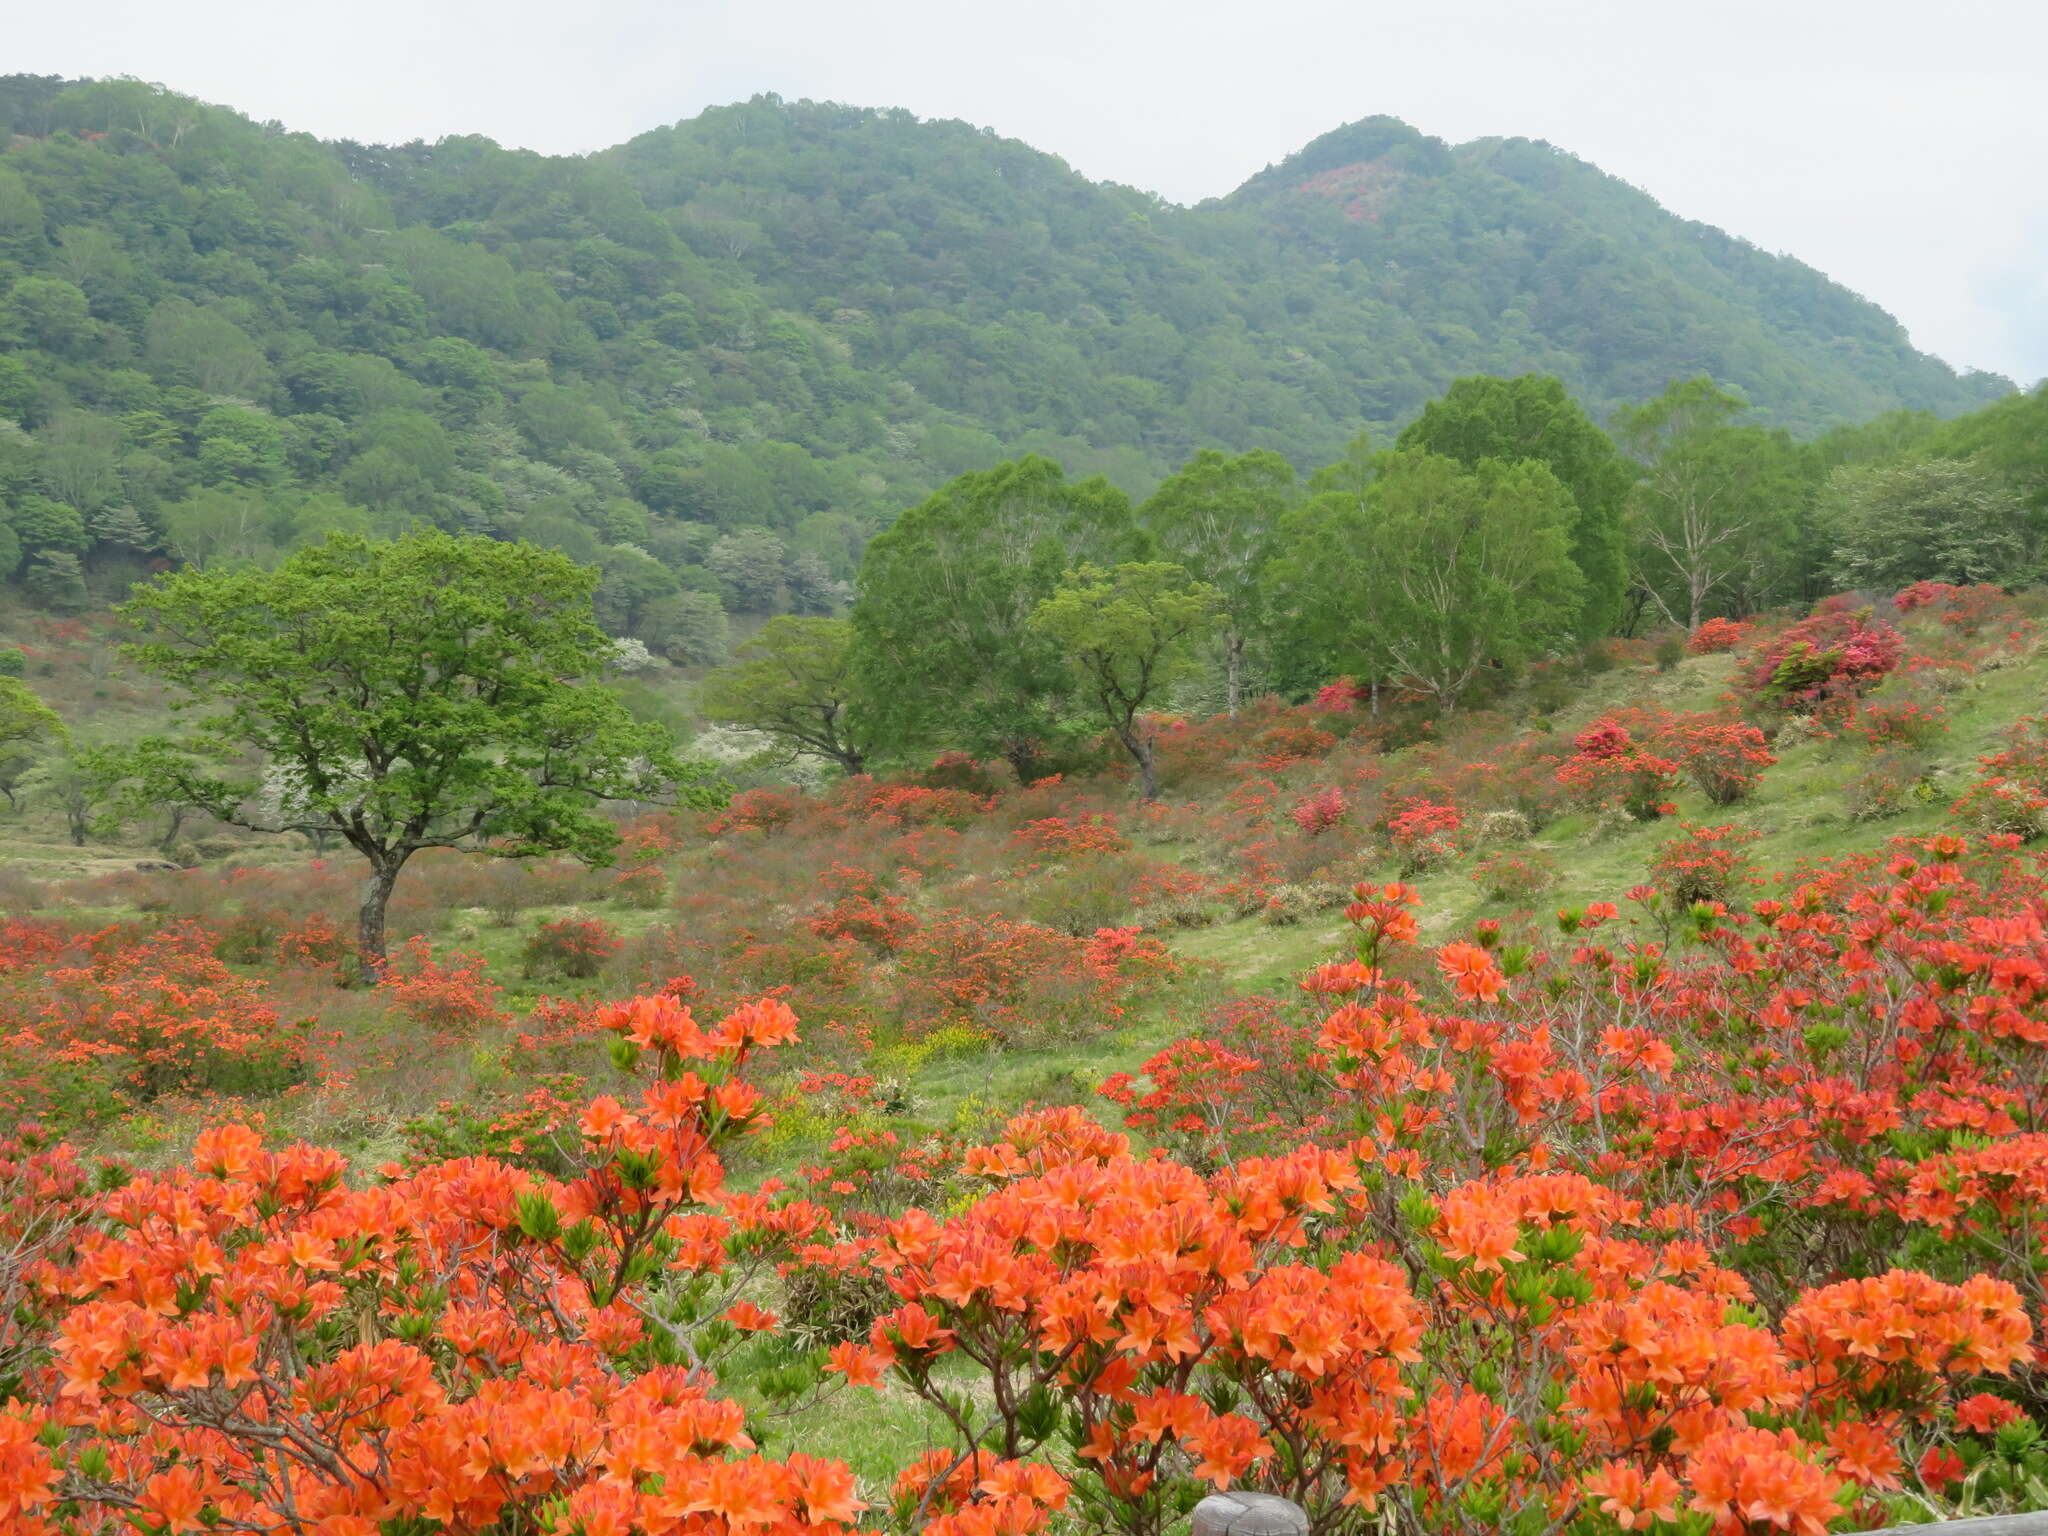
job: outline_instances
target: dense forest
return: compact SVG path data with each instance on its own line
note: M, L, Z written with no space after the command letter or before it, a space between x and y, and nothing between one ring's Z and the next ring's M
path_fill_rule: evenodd
M1451 147L1383 118L1334 132L1226 198L1190 209L1081 177L1057 159L959 123L770 98L719 109L589 158L547 158L471 137L397 147L329 144L139 82L0 79L0 570L33 605L64 613L115 600L149 568L265 562L336 529L388 534L416 524L532 540L600 568L599 620L684 663L722 660L727 613L831 613L845 606L867 540L947 480L1032 452L1142 497L1201 448L1275 453L1301 474L1342 459L1361 430L1383 442L1460 375L1555 375L1598 422L1684 378L1710 377L1747 400L1744 428L1785 442L1894 413L1877 435L1920 443L1943 418L2000 400L2011 386L1916 354L1893 319L1805 267L1667 214L1643 194L1548 146L1510 140ZM1847 450L1801 448L1823 470Z

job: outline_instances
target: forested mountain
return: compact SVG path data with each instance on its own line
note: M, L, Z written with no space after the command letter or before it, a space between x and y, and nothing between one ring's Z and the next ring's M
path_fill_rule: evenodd
M768 98L716 110L590 158L550 158L468 138L390 148L323 142L138 83L0 79L0 569L38 604L74 609L116 593L152 563L260 559L333 527L389 531L416 521L529 538L601 566L603 622L687 659L715 657L725 610L831 611L871 534L948 477L1033 449L1142 493L1200 446L1276 450L1303 468L1335 457L1362 426L1384 437L1461 373L1555 372L1597 415L1699 372L1745 391L1765 421L1803 433L1901 406L1953 415L2010 387L1913 352L1891 318L1804 267L1666 214L1646 197L1547 147L1514 140L1449 147L1383 118L1341 129L1222 200L1189 209L1083 178L1057 159L958 123Z

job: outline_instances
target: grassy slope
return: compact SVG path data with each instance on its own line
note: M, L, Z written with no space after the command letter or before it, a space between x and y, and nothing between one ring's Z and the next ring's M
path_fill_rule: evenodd
M1942 823L1948 792L1901 817L1856 823L1843 810L1841 791L1854 766L1854 750L1842 744L1811 740L1783 751L1753 802L1718 811L1691 790L1678 796L1681 818L1742 825L1763 834L1751 851L1760 868L1780 872L1806 861L1871 851L1896 836L1932 831ZM1092 1085L1114 1070L1128 1070L1181 1031L1178 1022L1155 1013L1091 1041L1064 1049L970 1057L937 1064L918 1076L918 1109L924 1119L938 1121L967 1103L1046 1094L1048 1087ZM1284 988L1303 970L1343 951L1348 930L1333 919L1277 928L1253 916L1182 933L1173 942L1188 956L1213 962L1234 983ZM937 1443L942 1422L920 1404L893 1387L884 1394L848 1394L807 1415L796 1425L808 1446L813 1435L868 1479L902 1462L902 1449L914 1443ZM1672 834L1669 820L1596 840L1585 817L1571 817L1548 826L1534 844L1552 851L1565 873L1553 900L1558 907L1614 898L1642 879L1658 844ZM1951 733L1936 749L1938 784L1944 776L1967 783L1973 762L2017 716L2040 708L2048 691L2048 654L2037 654L2012 667L1987 673L1949 701ZM1615 705L1654 701L1678 710L1710 707L1733 671L1730 657L1690 658L1666 677L1618 671L1597 679L1556 723L1567 734ZM1505 908L1479 894L1461 867L1421 877L1425 935L1442 938L1482 917L1505 915Z
M878 1076L902 1075L911 1088L908 1114L890 1123L910 1139L933 1129L970 1129L1023 1102L1085 1102L1109 1073L1130 1069L1189 1027L1203 997L1228 987L1285 990L1302 970L1342 951L1345 928L1333 912L1297 926L1276 927L1254 916L1172 934L1175 947L1202 966L1208 978L1129 1018L1113 1031L1036 1050L971 1050L940 1055L885 1045L872 1066ZM1811 741L1786 749L1751 803L1718 812L1690 790L1679 794L1680 819L1737 823L1763 834L1751 853L1763 868L1781 871L1808 860L1873 849L1896 835L1932 830L1978 756L2015 717L2039 708L2048 689L2048 652L1979 675L1947 700L1952 729L1933 751L1941 793L1903 817L1868 824L1849 820L1840 793L1858 758L1853 744ZM842 1393L770 1430L782 1446L846 1459L863 1479L870 1499L886 1498L885 1477L919 1447L944 1443L943 1423L925 1406L893 1387L882 1393ZM1585 817L1570 817L1546 827L1533 844L1549 851L1562 869L1561 883L1538 907L1614 898L1642 879L1655 849L1673 830L1669 821L1598 837ZM1730 680L1730 657L1689 658L1668 675L1621 668L1593 678L1551 723L1565 737L1610 707L1647 703L1694 710L1711 706ZM40 882L73 882L160 857L147 843L115 842L73 849L45 812L0 822L0 866ZM543 989L520 978L518 949L533 925L581 910L565 905L527 909L509 926L477 907L436 912L430 936L481 953L507 988L504 1006L521 1015ZM1481 896L1461 866L1420 877L1426 934L1440 939L1505 909ZM396 1124L373 1114L295 1125L288 1111L272 1122L342 1146L369 1167L401 1150ZM743 1177L788 1176L822 1152L831 1128L818 1122L770 1138ZM503 1078L502 1039L477 1038L456 1077L470 1093L483 1093ZM146 1120L123 1128L119 1151L147 1156L177 1143L185 1127ZM56 910L82 921L113 921L142 915L133 907L83 905L59 883L50 893ZM95 722L97 739L147 719L152 701L101 698L117 717ZM247 844L216 858L304 868L308 857L276 847ZM101 683L75 674L44 680L86 714ZM671 914L604 908L605 918L629 934L668 920ZM1359 870L1360 878L1389 878L1392 869ZM1145 849L1156 858L1173 856L1168 844ZM745 1371L731 1385L745 1393Z
M1857 745L1812 739L1783 749L1751 801L1716 809L1689 786L1675 796L1680 821L1741 826L1762 834L1748 854L1759 867L1777 873L1807 861L1871 851L1895 837L1930 832L1943 822L1946 805L1971 779L1976 756L1993 749L2000 731L2048 701L2048 654L2034 654L2009 667L1984 673L1947 701L1951 730L1933 749L1935 796L1904 815L1880 821L1854 821L1844 808L1843 788L1858 767ZM1562 882L1542 903L1561 907L1614 899L1643 879L1658 846L1673 834L1673 819L1637 825L1619 834L1597 835L1589 817L1573 814L1550 824L1528 846L1547 850L1561 865ZM1333 913L1330 920L1277 929L1257 918L1243 918L1183 935L1175 942L1185 952L1218 962L1228 976L1244 983L1290 977L1340 946L1346 927ZM1619 670L1595 679L1553 723L1567 737L1609 708L1655 702L1676 710L1706 710L1725 689L1734 667L1727 655L1688 659L1666 676ZM1441 937L1509 909L1477 892L1462 864L1419 876L1425 935Z
M1761 833L1750 854L1762 868L1781 872L1809 860L1874 849L1892 837L1931 830L2000 730L2048 698L2048 652L1979 675L1946 701L1952 730L1933 750L1939 794L1906 815L1872 823L1849 819L1841 791L1858 764L1855 744L1811 740L1783 750L1751 802L1718 810L1689 788L1678 794L1679 820L1734 823ZM1084 1099L1105 1075L1131 1067L1186 1028L1187 997L1138 1012L1111 1032L1043 1048L942 1054L882 1053L877 1074L911 1076L916 1122L940 1128L1019 1101ZM0 868L52 886L52 905L76 920L111 922L142 915L71 884L162 858L148 842L125 838L72 847L52 812L32 810L0 822ZM1287 988L1300 972L1342 948L1346 928L1334 912L1291 927L1246 916L1168 935L1175 948L1213 972L1215 986ZM1561 867L1561 884L1536 904L1546 908L1614 898L1643 879L1657 846L1674 831L1671 820L1600 834L1584 815L1551 822L1529 846L1546 850ZM1594 677L1551 723L1564 738L1610 707L1654 703L1677 709L1708 709L1730 681L1731 657L1689 658L1667 675L1625 667ZM429 936L479 952L506 989L505 1006L520 1012L546 989L520 977L518 949L533 925L584 910L568 904L527 908L516 925L499 925L481 908L436 912ZM1463 864L1419 876L1425 934L1440 938L1509 909L1476 890ZM303 868L311 857L259 839L231 837L212 861ZM156 715L147 702L122 699L111 722L91 715L93 739L113 739ZM630 937L668 919L668 913L607 908L604 918ZM794 1146L772 1159L773 1171L786 1171L808 1147ZM1391 878L1392 868L1358 870L1358 878ZM1145 848L1153 857L1172 858L1169 845Z

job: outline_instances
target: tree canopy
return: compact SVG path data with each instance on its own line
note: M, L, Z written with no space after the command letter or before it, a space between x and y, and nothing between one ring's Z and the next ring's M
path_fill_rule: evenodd
M1922 579L1960 584L2015 582L2035 576L2039 569L2039 522L2019 494L1978 464L1964 460L1914 457L1900 462L1836 468L1822 487L1815 513L1823 539L1832 547L1827 574L1838 589L1895 591Z
M635 721L598 679L613 646L590 618L595 574L552 552L477 536L422 532L387 543L339 533L272 568L178 572L140 589L121 612L143 635L130 654L206 713L180 735L143 741L119 765L154 800L192 805L237 826L339 836L371 865L359 916L359 952L373 973L385 957L384 910L401 869L418 850L443 846L513 857L560 850L594 863L608 860L619 833L596 808L605 799L655 800L676 794L707 804L719 790L703 767L678 761L664 729Z
M62 743L69 734L61 718L38 698L30 688L18 678L0 675L0 794L5 796L11 808L16 802L16 791L24 774L44 752Z
M1226 712L1236 715L1242 699L1246 644L1258 625L1262 570L1281 519L1294 494L1294 468L1280 455L1265 449L1232 457L1207 448L1160 485L1138 514L1165 552L1218 595L1222 613Z
M1577 509L1569 492L1548 468L1534 459L1510 465L1486 458L1472 471L1446 456L1410 449L1380 455L1365 491L1325 490L1291 514L1285 533L1286 554L1273 568L1272 596L1301 639L1323 655L1328 673L1346 669L1373 679L1403 682L1453 710L1484 667L1512 664L1572 641L1584 584L1569 552Z
M1364 428L1387 441L1448 377L1553 374L1596 417L1702 367L1755 402L1763 422L1805 433L1905 406L1949 415L1994 400L2009 386L1914 352L1895 320L1805 268L1675 218L1626 185L1544 147L1509 140L1455 150L1388 119L1341 129L1228 197L1188 209L1086 179L1047 155L958 123L771 97L713 110L592 157L545 157L466 135L396 147L320 142L140 82L0 79L8 147L0 200L0 577L38 606L70 611L115 598L160 559L273 561L335 529L389 535L416 522L552 546L606 569L599 622L661 650L676 591L714 596L727 611L834 612L869 536L952 477L1034 452L1140 495L1202 450L1276 453L1304 475ZM1591 589L1606 590L1581 539Z
M1555 376L1524 375L1516 378L1478 377L1456 380L1442 398L1431 401L1397 439L1398 449L1417 448L1456 460L1471 469L1489 458L1507 464L1529 460L1542 463L1566 487L1575 504L1570 553L1584 580L1578 630L1587 639L1608 633L1621 615L1627 578L1624 516L1634 469Z
M1086 563L1064 576L1054 592L1038 604L1031 617L1031 629L1055 641L1067 657L1098 722L1106 727L1130 756L1139 773L1141 799L1149 802L1158 796L1154 729L1142 716L1148 706L1154 706L1187 663L1189 646L1204 636L1225 604L1218 589L1192 580L1184 568L1169 562L1132 562L1107 570Z
M1744 420L1749 408L1740 396L1702 376L1672 383L1655 400L1617 413L1618 436L1642 467L1630 503L1630 540L1636 581L1669 620L1696 629L1717 599L1752 612L1780 593L1797 591L1803 578L1799 547L1799 511L1810 496L1817 466L1783 434Z
M762 631L738 649L734 663L711 672L699 686L698 709L708 720L766 734L789 752L813 756L855 774L863 772L871 748L862 705L854 698L851 624L845 620L784 615L771 619Z
M875 709L874 728L892 750L957 749L1007 759L1024 782L1041 775L1076 734L1068 703L1074 680L1058 640L1031 626L1032 616L1069 570L1090 563L1116 563L1145 551L1146 540L1123 493L1099 477L1069 482L1057 463L1034 455L960 477L903 516L869 545L863 561L854 611L856 679Z

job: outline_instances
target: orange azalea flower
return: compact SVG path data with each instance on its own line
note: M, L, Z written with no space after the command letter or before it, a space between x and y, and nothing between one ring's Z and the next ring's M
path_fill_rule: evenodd
M1505 986L1505 979L1489 953L1478 946L1462 942L1455 942L1438 949L1436 958L1439 969L1461 997L1491 1003L1499 998Z
M844 1376L850 1386L875 1387L880 1386L883 1372L891 1362L890 1357L881 1351L865 1348L851 1341L843 1341L834 1345L829 1352L828 1370Z
M1623 1531L1645 1528L1655 1521L1676 1521L1682 1488L1667 1470L1658 1467L1646 1476L1640 1466L1612 1459L1580 1480L1582 1495L1600 1500L1600 1511L1613 1517Z
M1881 1490L1894 1490L1901 1487L1902 1463L1887 1427L1862 1421L1844 1420L1830 1427L1826 1441L1835 1455L1835 1467L1862 1487Z

